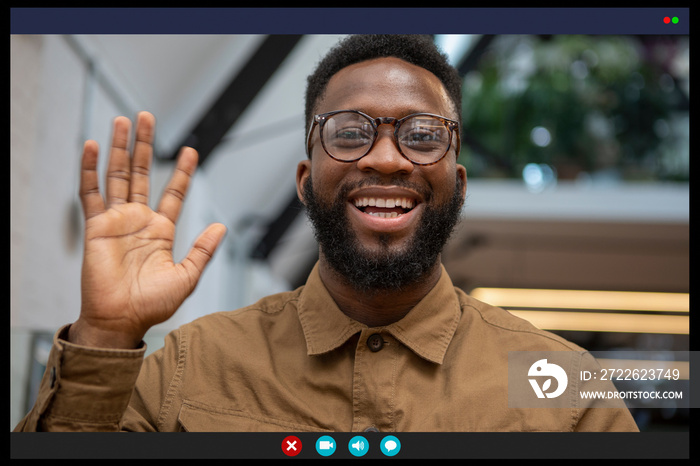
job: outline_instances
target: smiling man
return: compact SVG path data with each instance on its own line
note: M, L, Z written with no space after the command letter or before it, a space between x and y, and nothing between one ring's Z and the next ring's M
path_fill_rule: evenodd
M453 101L438 77L426 69L394 57L368 60L342 68L332 76L314 107L308 142L309 160L300 163L297 175L300 199L305 204L320 246L319 274L344 313L370 326L385 325L399 320L434 287L441 275L440 252L459 218L466 187L466 169L456 163L459 148L458 93ZM444 66L441 70L447 79L457 80L453 69ZM320 67L333 67L335 55L330 55ZM358 308L357 295L365 296Z
M324 58L309 79L307 94L307 158L299 163L296 178L299 197L306 206L319 243L319 260L304 287L269 297L240 310L209 314L169 334L163 347L144 360L143 334L152 326L170 317L192 290L223 235L224 227L215 223L204 231L181 264L172 261L174 228L196 160L196 151L185 148L156 212L148 208L147 198L154 120L150 113L139 114L132 156L125 146L131 123L122 117L115 120L105 203L96 184L97 146L89 140L85 145L80 191L87 224L80 318L57 332L36 405L16 430L263 431L633 431L637 428L627 409L593 408L569 396L566 407L553 409L509 408L508 377L509 351L562 351L580 363L586 352L575 345L496 308L480 302L454 287L440 260L440 252L458 220L466 190L466 170L456 162L460 146L460 78L427 36L353 36L342 42Z

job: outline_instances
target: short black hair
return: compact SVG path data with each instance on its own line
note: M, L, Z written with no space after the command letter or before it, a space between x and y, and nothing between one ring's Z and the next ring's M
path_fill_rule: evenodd
M354 35L347 37L334 46L320 62L315 70L307 79L305 109L306 133L308 131L315 107L321 99L332 76L342 69L353 64L376 58L387 57L395 57L430 71L441 81L454 105L454 109L461 123L461 89L462 83L458 71L450 64L447 56L438 48L430 35L392 35Z

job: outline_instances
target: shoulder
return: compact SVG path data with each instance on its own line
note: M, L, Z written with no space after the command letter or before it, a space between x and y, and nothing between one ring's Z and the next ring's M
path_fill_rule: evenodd
M479 327L481 331L485 331L519 345L530 347L530 346L555 351L587 351L581 347L551 332L536 327L528 321L512 314L506 310L475 299L460 289L455 287L462 311L464 321L469 322L470 326Z

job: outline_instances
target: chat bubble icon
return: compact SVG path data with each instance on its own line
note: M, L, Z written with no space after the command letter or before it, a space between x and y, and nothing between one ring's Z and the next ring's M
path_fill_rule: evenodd
M397 454L401 448L401 443L396 437L392 436L387 436L381 441L380 448L383 453L388 456L393 456Z

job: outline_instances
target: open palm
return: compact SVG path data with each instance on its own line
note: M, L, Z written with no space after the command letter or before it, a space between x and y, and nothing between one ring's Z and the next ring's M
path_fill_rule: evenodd
M188 255L179 263L174 263L172 252L175 234L175 227L189 183L197 165L197 152L190 148L183 148L172 176L155 211L148 206L152 145L155 120L148 112L138 114L133 154L129 155L128 144L131 122L125 117L116 118L107 173L106 198L99 191L97 168L98 146L93 140L85 143L82 162L80 195L85 217L85 245L81 284L82 302L80 318L70 327L69 340L91 346L135 348L150 327L168 319L193 291L205 267L223 238L225 227L220 224L212 224L198 237Z

